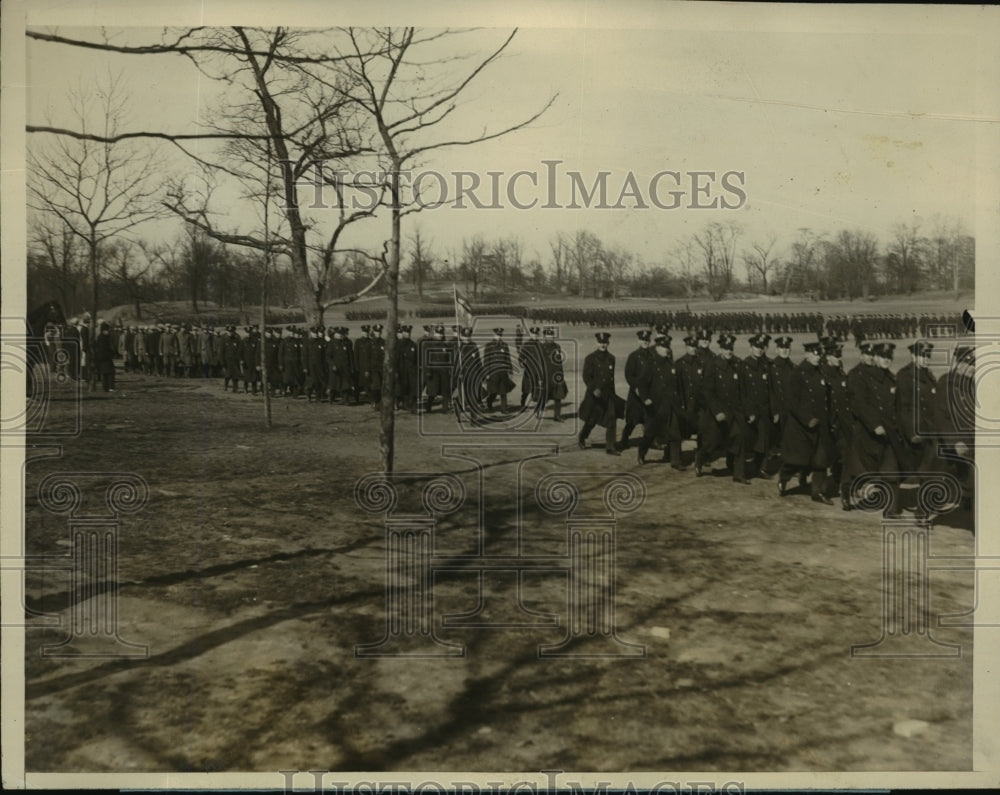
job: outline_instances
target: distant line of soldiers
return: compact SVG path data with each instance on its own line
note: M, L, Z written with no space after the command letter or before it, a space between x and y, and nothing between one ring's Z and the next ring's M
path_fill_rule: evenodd
M614 309L563 307L541 307L528 310L532 319L544 322L596 327L661 326L693 332L703 327L730 334L753 334L762 333L774 335L806 333L843 339L853 336L856 345L865 340L939 336L939 330L951 327L962 333L961 313L873 313L839 314L827 317L819 312L694 312L687 310Z

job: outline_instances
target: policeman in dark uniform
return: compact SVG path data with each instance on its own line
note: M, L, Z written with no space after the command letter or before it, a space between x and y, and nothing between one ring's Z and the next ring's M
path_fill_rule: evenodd
M768 335L758 333L749 339L750 353L743 361L744 388L743 395L743 412L746 418L747 438L747 452L752 454L754 476L767 478L771 476L764 468L767 455L773 447L773 427L771 405L771 368L769 359L764 354L771 339Z
M396 347L396 369L397 407L415 414L420 392L418 372L418 352L416 343L411 339L412 325L400 325Z
M568 392L564 374L564 354L556 339L556 329L548 326L544 331L543 340L539 348L543 373L539 397L535 411L540 418L549 400L554 401L554 410L553 419L558 422L562 422L561 411L562 403Z
M382 387L385 343L382 324L375 324L371 328L367 354L368 380L368 397L374 410L379 410L382 397Z
M843 486L843 473L845 462L848 457L851 444L852 418L848 399L847 378L842 362L842 341L835 338L825 338L823 342L823 359L821 366L827 389L828 409L829 457L830 479L824 492L829 498L839 493L842 506L847 505L849 511L849 496Z
M443 325L434 326L432 338L421 341L420 350L420 363L423 373L426 396L425 412L430 413L435 399L441 397L444 411L449 411L451 407L452 383L452 373L456 357L451 345L445 338L445 329Z
M652 333L648 330L641 330L636 334L639 341L639 347L632 351L626 359L624 371L625 378L629 388L626 400L625 422L619 446L620 451L628 448L631 434L637 425L643 424L646 412L645 408L636 391L636 386L647 363L652 361L654 352L650 345Z
M727 467L732 473L734 482L748 485L745 468L746 440L746 418L743 407L745 380L742 362L733 355L735 337L723 334L717 341L720 353L706 370L703 385L705 408L702 412L702 445L696 454L695 471L698 477L703 475L702 467L708 465L721 454L725 454Z
M828 410L826 381L820 368L821 356L821 342L804 343L806 358L796 368L788 385L788 414L783 432L782 449L782 462L778 483L779 496L785 496L788 482L792 474L807 471L811 473L811 495L813 501L832 504L831 500L824 493L829 450L828 425Z
M934 414L937 390L936 379L929 367L933 343L918 341L907 347L913 359L896 373L897 393L897 407L902 438L901 451L904 457L904 467L910 471L924 472L933 470L936 457L936 442L932 439L926 439L919 431L934 430Z
M702 371L702 363L697 354L697 343L694 336L689 335L683 339L686 351L682 356L677 359L675 365L677 373L679 398L680 402L679 413L680 430L682 438L687 439L698 433L698 419L700 408L700 386Z
M586 449L586 440L595 426L600 425L606 429L606 453L610 455L621 455L617 447L616 426L617 417L624 413L624 402L615 393L615 358L608 350L611 335L607 332L598 332L595 336L598 348L585 357L583 369L583 376L586 392L579 409L579 418L585 423L577 439L580 449Z
M512 379L513 367L509 346L503 338L504 328L498 327L493 329L493 339L484 346L483 366L486 374L486 405L487 411L492 411L494 402L498 396L500 400L500 409L503 413L508 411L507 395L513 389L515 385Z
M636 381L637 396L645 410L643 425L644 434L638 448L638 462L645 465L647 452L657 439L664 444L664 460L669 460L673 469L683 471L681 460L680 395L677 369L671 357L670 336L659 335L655 338L652 350L654 354L643 361L643 369Z
M459 330L460 341L453 385L457 401L456 409L466 412L473 416L481 414L481 402L484 374L480 352L478 346L472 339L472 328L462 326Z
M875 367L853 383L848 378L848 388L850 408L855 420L852 435L852 470L859 473L882 472L893 474L899 472L899 457L896 452L900 447L901 439L899 434L895 378L890 369L895 344L891 343L879 343L873 346ZM892 499L884 512L891 516L900 514L899 485L897 477L888 477L887 481Z
M518 348L518 362L522 372L520 405L524 409L529 399L536 402L542 399L542 385L544 378L544 369L541 354L541 342L539 338L540 330L536 325L528 329L528 337Z

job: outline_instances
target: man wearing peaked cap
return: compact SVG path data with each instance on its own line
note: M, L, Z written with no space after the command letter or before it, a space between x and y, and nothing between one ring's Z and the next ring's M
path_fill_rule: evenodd
M458 353L455 370L453 374L454 406L456 413L460 411L466 412L473 419L478 419L482 413L482 400L485 377L481 355L478 346L472 339L472 331L471 327L459 326L459 336Z
M700 405L700 390L702 370L702 363L698 354L697 341L693 334L684 338L685 353L677 359L675 366L677 378L679 399L679 420L681 437L686 439L698 433Z
M542 358L542 344L539 338L540 330L537 326L533 326L528 329L528 337L518 348L518 364L522 371L520 408L525 407L529 399L536 404L536 412L541 413L547 400L544 394L545 370ZM537 408L540 402L542 409Z
M783 461L779 475L778 488L779 496L785 496L787 483L793 473L811 474L811 494L813 501L831 504L825 493L827 468L829 463L829 422L826 383L820 367L822 344L818 341L804 342L806 357L795 370L792 378L788 385L788 417L783 431L782 450Z
M497 397L500 397L500 409L503 413L508 411L507 395L515 386L511 377L513 373L513 365L509 346L503 338L504 328L498 327L493 329L493 339L486 344L484 351L483 364L486 375L486 405L487 411L493 411L493 404Z
M606 453L610 455L621 455L617 446L616 427L617 418L624 415L624 401L615 394L615 358L608 350L611 335L607 332L598 332L595 336L598 348L585 358L583 368L583 378L586 391L577 416L585 423L578 437L578 443L581 449L585 449L588 436L596 425L600 425L606 429Z
M646 411L643 424L643 436L639 445L638 460L640 464L645 464L645 457L653 443L659 440L664 446L664 460L669 460L673 469L684 470L681 459L680 396L677 371L670 354L670 338L666 335L657 335L653 342L652 355L638 378L636 389L638 397Z
M848 395L847 378L842 362L842 344L836 337L825 340L821 368L827 387L829 442L828 446L830 475L825 493L827 497L840 496L842 505L849 502L849 496L844 487L843 471L850 452L853 422Z
M636 335L639 342L637 348L630 353L626 360L624 371L625 378L628 385L628 391L626 399L625 422L618 450L624 450L628 448L631 434L637 425L641 425L645 422L646 407L637 394L636 388L644 369L649 365L653 363L654 349L650 347L651 335L650 330L639 330Z
M933 437L927 438L921 433L937 430L935 412L937 381L929 366L934 346L928 342L918 341L908 346L912 359L896 373L897 391L897 408L902 439L901 454L905 468L910 471L925 472L937 468L936 442Z
M542 369L541 382L535 411L540 419L549 400L554 401L554 410L553 419L558 422L562 422L561 413L561 407L564 399L568 393L563 368L564 356L561 348L556 339L556 329L552 327L546 327L539 349Z
M452 372L456 362L456 353L449 341L445 339L445 326L440 324L435 326L433 336L422 340L418 348L420 365L422 369L426 399L424 411L430 414L435 398L441 397L444 411L448 412L451 406L452 388Z
M765 334L757 334L749 339L750 353L743 361L744 388L743 397L743 410L746 421L747 434L746 441L748 454L752 454L754 476L768 478L772 475L766 468L767 457L775 445L773 437L774 425L772 417L770 383L772 376L770 361L764 353L770 339Z
M703 441L696 454L696 477L703 475L702 468L721 455L725 455L727 467L732 474L734 482L747 485L745 462L747 436L746 421L742 405L742 395L745 379L742 364L733 355L735 338L729 335L721 335L718 340L720 353L706 369L703 380L705 409L702 413L701 435Z
M420 393L418 358L418 349L416 344L411 338L412 326L404 324L399 327L399 338L396 342L395 352L396 370L396 407L415 414Z
M867 348L871 353L866 353L866 345L862 344L862 361L874 359L874 366L865 363L852 370L847 379L848 399L854 420L850 456L844 467L845 474L842 479L852 481L858 475L875 472L897 473L902 455L902 437L899 428L895 377L889 369L895 345L891 343L878 343ZM888 480L892 499L885 512L886 515L898 515L900 511L900 493L898 479L891 476ZM850 509L853 495L847 494L848 500L844 507ZM859 374L852 379L855 369Z

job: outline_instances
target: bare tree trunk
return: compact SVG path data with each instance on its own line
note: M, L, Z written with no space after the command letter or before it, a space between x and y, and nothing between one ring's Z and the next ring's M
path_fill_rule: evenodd
M398 317L398 285L400 261L401 235L401 213L399 179L401 164L394 157L391 188L392 226L391 244L386 269L386 282L388 305L386 325L386 335L383 365L380 444L380 455L382 471L388 476L392 474L394 466L395 440L394 435L395 409L395 359L396 337L395 331Z
M267 366L266 314L268 301L269 261L269 252L265 252L262 286L260 319L261 339L260 349L262 382L266 424L268 428L272 428L272 416L269 377Z

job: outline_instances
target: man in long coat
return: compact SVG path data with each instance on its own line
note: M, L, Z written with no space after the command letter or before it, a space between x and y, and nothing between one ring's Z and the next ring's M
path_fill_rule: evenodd
M242 341L238 335L234 325L226 327L227 335L223 342L222 350L224 381L224 391L228 390L229 383L232 382L233 392L238 392L238 383L242 376L243 352L243 346Z
M917 341L908 347L913 359L896 373L897 391L897 406L902 442L900 449L904 458L903 465L908 471L927 472L935 468L937 442L932 438L926 438L921 432L934 430L937 387L936 379L929 366L933 348L933 343Z
M631 434L637 426L643 424L645 420L646 410L642 400L638 396L636 389L637 384L648 362L652 362L655 353L650 346L652 335L648 329L637 331L638 347L630 353L626 360L624 371L625 378L628 385L628 391L626 399L625 421L618 449L624 450L628 448Z
M105 392L115 391L115 367L113 359L115 353L111 335L110 325L103 321L100 325L99 333L93 344L93 362L95 377L100 379Z
M585 357L583 369L583 378L585 386L585 395L579 409L579 417L584 425L578 437L578 444L581 449L586 449L586 440L595 426L600 425L606 429L606 453L610 455L621 455L617 446L616 419L624 414L624 401L615 394L615 358L608 350L611 335L607 332L599 332L595 335L598 348Z
M421 387L419 380L419 364L417 344L411 339L412 325L400 325L395 351L396 359L396 383L397 407L415 413L420 395Z
M501 412L506 412L508 408L507 394L516 386L512 380L513 366L509 346L503 338L504 329L499 327L493 329L494 338L485 345L483 359L483 365L486 376L486 405L487 411L492 411L494 402L499 396Z
M976 417L975 346L962 344L956 347L952 354L951 368L937 381L935 399L935 428L940 431L941 453L944 459L951 462L962 488L961 504L971 510L974 495L975 475L974 469Z
M734 482L748 484L745 467L746 439L746 417L743 406L744 401L745 379L742 362L733 355L735 336L723 335L718 338L719 354L706 370L703 382L703 390L705 407L702 413L702 445L696 454L696 475L700 477L703 473L702 468L721 454L725 454L727 467L732 473Z
M520 405L523 409L529 400L544 403L542 385L544 378L544 368L541 356L541 341L539 337L540 331L539 327L529 327L528 332L528 337L518 348L518 362L522 372Z
M643 364L643 369L636 381L637 398L644 407L643 434L638 451L638 462L645 465L646 455L653 444L658 441L664 444L664 460L669 460L673 468L680 471L684 469L681 462L681 436L680 421L681 406L678 373L671 356L670 336L658 335L653 342L652 354Z
M821 367L826 383L828 404L829 458L830 478L825 493L829 498L839 493L842 506L850 509L849 495L844 487L843 471L850 453L853 419L851 414L847 383L848 377L843 368L842 359L842 342L836 339L828 338L823 341L823 360Z
M544 330L543 340L539 347L539 351L542 367L542 375L539 393L535 411L540 418L549 400L554 402L553 412L553 419L558 422L562 422L561 411L562 403L568 393L564 372L564 355L560 345L556 341L556 331L554 327L549 327Z
M481 402L485 377L482 360L478 345L472 338L472 329L468 327L460 327L459 334L458 354L455 371L453 375L453 385L456 403L456 409L467 413L472 416L480 416L482 409Z
M765 334L756 334L749 339L750 353L743 361L743 376L745 380L743 396L743 409L746 420L746 433L747 453L752 454L754 475L758 477L771 478L771 473L766 472L765 465L768 454L774 445L771 403L771 383L772 376L770 360L766 357L765 352L771 338Z
M787 386L788 412L783 430L782 449L782 466L779 472L778 489L780 496L785 496L788 481L793 474L804 471L812 472L811 493L813 501L832 504L824 492L828 459L828 410L826 381L820 367L821 357L821 343L817 341L803 344L807 355L795 370Z
M353 350L347 338L347 329L343 327L335 327L326 348L326 361L329 383L329 399L331 403L338 399L347 404L355 391Z
M420 354L420 366L422 370L426 395L425 412L430 413L436 398L441 397L445 413L450 410L452 390L452 372L455 365L455 353L451 345L445 338L445 329L443 325L434 326L432 338L422 340L418 349Z
M242 365L244 381L244 394L252 390L252 394L257 395L258 387L261 382L261 355L260 350L261 340L258 326L245 327L246 335L243 343L242 354Z
M901 436L899 432L895 378L890 369L895 344L891 343L878 343L872 347L876 367L854 382L852 392L852 381L848 378L848 398L855 421L852 429L851 470L858 473L883 472L890 475L887 481L892 499L885 511L885 515L899 515L900 509L899 478L891 476L899 471L899 457L897 452L901 446Z
M776 356L770 363L771 370L770 381L770 397L773 444L771 454L779 454L788 410L787 389L795 369L795 365L790 356L791 346L793 342L793 338L789 336L782 336L775 339Z

